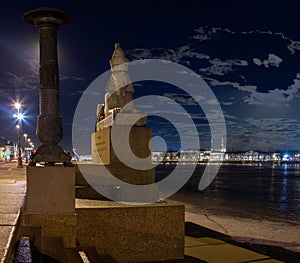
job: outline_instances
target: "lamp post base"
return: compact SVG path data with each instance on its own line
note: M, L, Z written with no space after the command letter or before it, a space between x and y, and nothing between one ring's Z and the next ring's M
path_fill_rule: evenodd
M43 163L46 165L53 165L56 163L63 163L64 166L72 166L71 161L71 157L70 153L68 153L64 152L62 148L59 145L55 144L43 144L37 149L36 153L35 153L31 156L29 166L34 166L38 163Z
M17 168L23 168L22 162L22 158L20 157L18 157L18 163Z

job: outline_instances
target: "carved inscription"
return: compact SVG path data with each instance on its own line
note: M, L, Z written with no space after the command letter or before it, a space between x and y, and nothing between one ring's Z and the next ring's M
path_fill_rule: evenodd
M101 130L92 134L92 158L97 162L104 164L110 164L110 128L105 128Z

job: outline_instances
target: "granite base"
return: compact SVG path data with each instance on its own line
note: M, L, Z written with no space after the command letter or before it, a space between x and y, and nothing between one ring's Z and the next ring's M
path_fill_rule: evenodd
M147 205L130 205L118 203L110 201L98 201L92 200L76 199L77 233L77 240L82 247L95 246L99 254L109 254L119 262L136 262L160 260L179 259L184 258L184 206L170 201L159 202Z

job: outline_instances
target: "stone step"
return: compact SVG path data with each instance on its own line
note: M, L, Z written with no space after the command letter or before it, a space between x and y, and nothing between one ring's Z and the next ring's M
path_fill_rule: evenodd
M67 255L62 237L43 237L42 239L42 243L41 248L39 248L41 253L45 254L57 260L62 263L69 263Z
M100 194L90 186L76 186L75 189L75 197L78 198L86 199L101 200L107 200L107 198L106 198Z
M97 251L95 247L83 247L82 250L84 252L90 263L118 263L110 255L106 254L102 254L100 255Z
M88 162L86 163L75 164L75 185L82 186L90 184L87 182L86 177L91 183L91 180L95 184L108 185L112 183L110 177L104 174L102 170L107 171L119 179L125 182L132 184L139 184L141 185L154 183L155 179L155 172L154 168L147 170L143 170L143 171L129 167L124 164L105 165L105 166L95 163Z
M65 251L67 256L68 262L73 263L85 263L79 253L79 251L82 249L78 248L69 248L65 249Z
M109 194L110 198L116 201L127 202L145 202L149 203L158 202L159 198L158 190L156 185L152 185L146 192L144 189L137 190L139 189L134 189L134 186L128 185L124 187L111 185L100 186L100 190L104 191ZM110 200L100 193L91 186L75 186L75 194L76 198L84 199L101 200Z

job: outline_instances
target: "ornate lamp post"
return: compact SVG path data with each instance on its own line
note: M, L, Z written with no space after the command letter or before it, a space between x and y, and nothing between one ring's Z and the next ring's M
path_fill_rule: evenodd
M71 156L63 151L63 150L58 144L61 140L63 136L62 122L62 118L59 114L59 76L58 69L57 46L57 30L59 26L68 23L72 18L62 10L51 8L40 8L38 9L32 10L24 14L23 19L27 22L37 27L39 31L40 53L40 96L39 113L36 131L38 139L42 144L32 157L31 164L34 165L39 162L43 162L47 164L52 164L60 162L64 163L64 165L70 165Z

